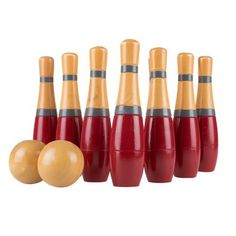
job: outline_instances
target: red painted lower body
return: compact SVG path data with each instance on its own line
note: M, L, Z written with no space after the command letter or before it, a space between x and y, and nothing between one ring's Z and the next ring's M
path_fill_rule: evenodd
M35 119L34 126L33 139L36 140L40 141L46 144L50 142L55 140L57 123L57 117L55 116L36 116Z
M200 152L201 154L200 145L200 137L198 119L197 117L175 117L174 120L175 137L176 143L176 158L174 175L177 177L188 178L195 177L198 171L200 162Z
M102 182L107 180L109 173L110 168L109 161L109 147L110 137L111 125L109 117L104 117L86 116L84 119L80 147L83 153L85 161L85 164L83 172L83 177L85 181L90 182Z
M110 159L111 175L114 186L126 187L139 186L142 175L144 164L144 147L143 124L142 115L115 115L114 117L111 134L110 151Z
M170 182L172 179L174 170L175 162L175 142L174 133L173 122L171 117L151 117L147 116L145 123L145 170L147 178L149 182L154 182L159 183Z
M56 135L56 139L61 140L65 140L69 141L73 143L79 147L80 146L80 142L82 126L82 117L80 116L76 117L72 116L73 117L59 117L58 119Z
M216 165L218 152L218 135L216 117L214 116L203 116L199 117L199 123L201 142L201 159L200 164L199 171L208 172L214 171Z

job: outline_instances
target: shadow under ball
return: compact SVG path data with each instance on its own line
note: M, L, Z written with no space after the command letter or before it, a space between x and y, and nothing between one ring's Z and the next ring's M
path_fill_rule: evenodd
M30 140L26 140L17 144L13 149L10 155L9 162L9 166L11 174L19 181L26 184L32 184L40 182L42 180L38 172L37 164L39 155L42 149L44 148L45 144L41 142L37 141Z
M82 173L84 166L84 160L83 155L80 149L74 144L68 141L58 140L52 142L45 146L44 150L40 154L38 161L38 168L39 174L44 181L50 185L57 187L66 187L73 184L78 180Z

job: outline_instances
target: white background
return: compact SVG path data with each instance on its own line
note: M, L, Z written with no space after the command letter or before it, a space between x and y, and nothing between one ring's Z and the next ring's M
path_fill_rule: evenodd
M0 235L35 235L66 235L70 236L79 235L179 235L183 236L208 235L236 235L235 217L236 213L236 159L234 146L236 146L235 107L236 96L235 91L236 44L235 29L236 15L234 1L209 1L205 0L191 1L186 0L170 1L127 1L100 0L96 1L52 1L46 0L34 1L0 0L0 9L0 141ZM213 77L213 85L219 132L219 158L215 173L200 173L196 179L175 179L169 184L154 184L148 183L144 174L140 187L134 188L113 188L110 178L106 183L96 184L86 183L81 179L69 188L53 188L42 182L35 185L24 185L14 179L9 173L8 160L11 149L21 140L31 139L39 86L38 57L48 55L55 57L55 89L57 106L60 100L62 80L61 65L61 53L71 51L79 54L79 73L78 77L81 105L84 113L87 97L89 78L89 48L98 45L104 46L109 50L107 74L107 80L110 110L113 115L118 90L120 66L120 42L127 38L137 39L141 44L139 73L142 105L144 115L146 109L149 77L147 59L150 48L160 46L168 49L168 87L172 110L174 109L177 85L177 69L176 58L178 53L185 51L195 53L195 95L197 90L197 57L201 55L210 55L214 58Z

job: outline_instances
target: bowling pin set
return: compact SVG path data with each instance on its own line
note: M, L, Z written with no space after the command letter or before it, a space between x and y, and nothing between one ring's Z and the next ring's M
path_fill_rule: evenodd
M90 82L86 108L83 120L80 104L77 81L78 56L73 53L65 53L62 57L63 83L60 107L58 117L55 102L53 80L54 62L52 57L41 57L39 61L40 67L40 86L37 111L35 121L33 139L49 145L53 140L67 140L81 149L84 160L82 174L85 181L90 182L101 182L106 181L110 172L114 186L139 186L144 168L149 182L160 183L171 182L173 176L185 178L191 178L196 176L198 171L210 172L215 169L218 151L218 137L212 90L212 58L207 56L198 58L198 88L196 105L193 88L193 70L194 58L191 53L179 53L178 58L178 89L173 120L171 113L168 95L166 77L167 51L163 48L155 48L150 50L149 59L149 93L145 124L143 122L138 83L139 43L135 40L126 40L121 43L121 71L118 95L113 122L111 127L106 84L107 49L100 47L90 48Z

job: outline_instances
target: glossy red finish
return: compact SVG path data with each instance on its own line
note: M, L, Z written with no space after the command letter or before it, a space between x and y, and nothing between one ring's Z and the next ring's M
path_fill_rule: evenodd
M147 116L145 123L145 170L147 178L149 182L154 182L158 183L169 182L172 180L174 170L175 162L175 142L174 133L173 122L171 117L153 117Z
M85 160L85 164L83 172L83 177L85 181L92 182L99 182L106 181L108 177L110 168L109 163L109 147L110 137L111 125L109 117L104 117L86 116L84 119L81 138L81 142L80 147L83 153Z
M200 164L199 171L209 172L214 171L216 165L218 152L218 137L217 124L216 117L214 116L202 116L200 117L199 118L199 123L201 142L201 159Z
M71 142L77 145L78 146L80 146L81 133L82 127L82 118L81 116L75 117L77 116L70 116L72 117L66 116L68 117L58 117L57 129L56 134L56 139L66 140Z
M50 142L55 140L56 131L57 123L57 117L55 116L36 116L35 119L34 126L33 139L36 140L40 141L46 144Z
M177 177L188 178L196 176L199 168L200 160L200 137L198 121L198 117L174 117L174 125L176 145L176 161L174 175Z
M143 121L141 115L115 115L114 117L111 134L110 151L110 157L111 175L114 186L131 187L129 186L138 186L140 182L142 175L144 163L144 148Z

